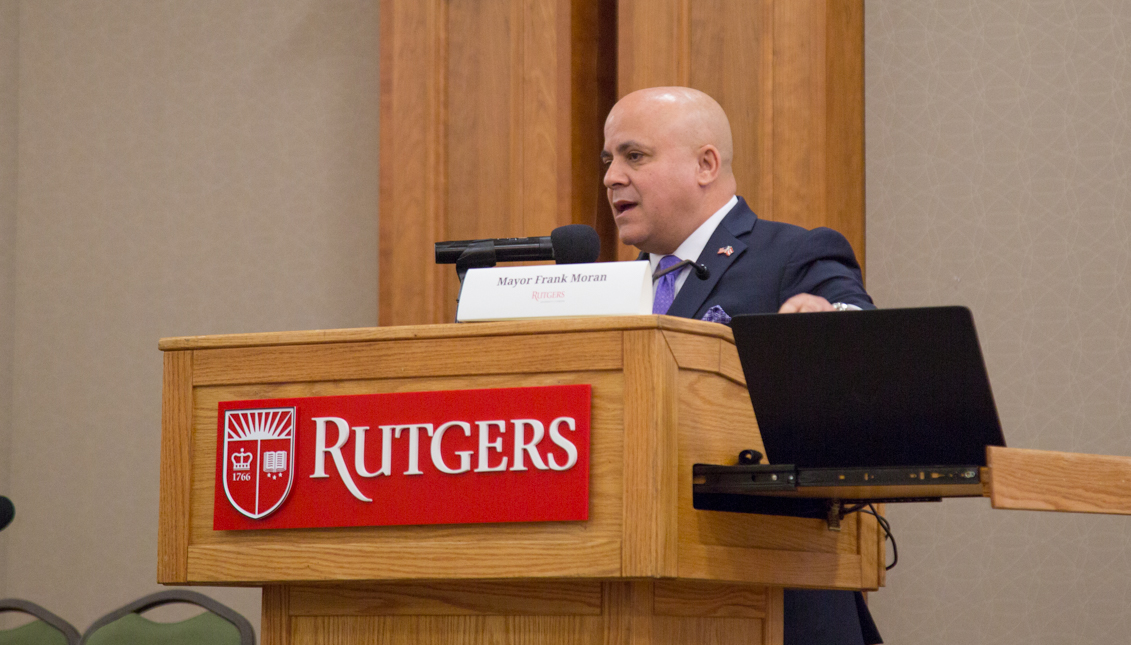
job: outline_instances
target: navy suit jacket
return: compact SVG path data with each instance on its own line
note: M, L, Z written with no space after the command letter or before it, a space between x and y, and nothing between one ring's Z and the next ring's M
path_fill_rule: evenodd
M777 312L783 302L796 294L807 293L867 309L875 308L862 283L861 272L850 245L840 233L827 228L808 230L794 225L758 219L741 197L720 223L697 260L711 271L708 280L699 280L693 274L688 276L668 311L668 315L701 319L712 306L720 306L729 315ZM784 645L858 645L881 642L861 594L847 591L786 590L784 602Z
M818 228L811 231L794 225L758 219L740 196L738 202L723 219L709 240L698 260L710 270L710 277L705 281L689 275L670 307L668 315L700 319L710 307L718 305L729 315L776 312L788 298L801 293L807 293L824 297L830 302L841 302L869 309L874 307L862 284L860 268L850 245L840 233L828 228Z

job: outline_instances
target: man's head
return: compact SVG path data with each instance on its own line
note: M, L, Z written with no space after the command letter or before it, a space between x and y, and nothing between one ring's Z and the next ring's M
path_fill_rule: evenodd
M606 166L604 181L621 240L646 252L670 254L701 224L735 195L736 185L731 166L733 150L730 126L726 114L715 100L700 91L682 87L658 87L629 93L613 107L605 123L605 141L602 159Z

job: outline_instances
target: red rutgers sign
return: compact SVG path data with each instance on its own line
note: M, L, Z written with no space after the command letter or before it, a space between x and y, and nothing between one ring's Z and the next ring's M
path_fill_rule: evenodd
M590 385L402 393L223 402L219 404L214 526L216 530L586 520L588 516Z

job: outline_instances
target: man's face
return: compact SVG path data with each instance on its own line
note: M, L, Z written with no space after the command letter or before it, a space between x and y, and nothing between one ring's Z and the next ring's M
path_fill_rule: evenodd
M694 225L687 226L696 210L699 187L696 176L697 164L695 149L680 140L679 128L664 114L665 110L646 103L629 103L627 99L613 108L605 125L605 141L602 159L606 166L604 182L621 241L647 252L671 254L694 229Z

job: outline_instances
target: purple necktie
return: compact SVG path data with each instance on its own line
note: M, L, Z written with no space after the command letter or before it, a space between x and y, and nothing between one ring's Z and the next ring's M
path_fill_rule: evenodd
M653 303L653 314L666 314L674 299L676 279L683 269L664 274L659 280ZM659 261L657 272L670 268L681 261L676 255L666 255Z

